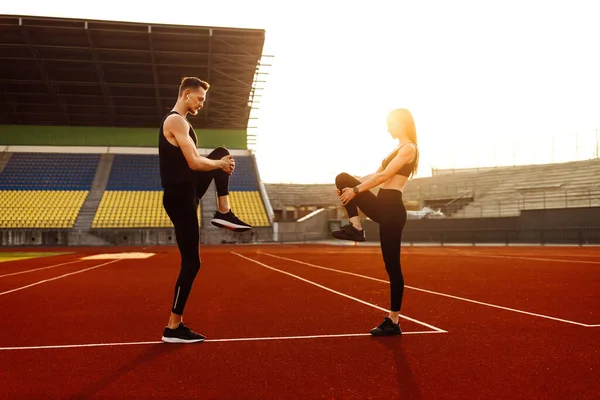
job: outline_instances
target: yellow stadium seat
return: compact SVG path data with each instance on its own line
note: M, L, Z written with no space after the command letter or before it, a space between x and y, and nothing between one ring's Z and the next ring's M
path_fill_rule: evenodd
M28 191L0 190L0 227L7 228L69 228L73 226L89 192L85 191L46 191L42 190ZM157 227L171 228L172 224L162 205L162 191L105 191L92 222L92 228L151 228ZM253 226L270 226L267 214L259 192L255 191L232 191L230 195L231 206L239 217ZM201 211L199 206L198 213L199 217Z
M253 226L260 227L271 226L263 203L259 191L232 191L229 193L231 206L239 218Z
M54 191L36 190L24 191L9 190L0 192L0 218L1 226L5 228L69 228L73 226L81 208L89 192L85 191Z
M162 201L163 191L105 191L95 216L92 223L92 228L160 228L164 227L169 228L173 226L163 207ZM198 215L200 215L200 207L198 207Z

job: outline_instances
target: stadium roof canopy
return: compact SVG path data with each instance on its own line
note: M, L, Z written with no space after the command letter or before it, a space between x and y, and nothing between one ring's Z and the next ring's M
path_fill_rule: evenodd
M228 129L247 129L250 109L259 95L257 85L265 35L265 30L135 23L77 19L1 15L0 20L0 122L5 124L137 127L157 127L165 113L173 107L177 97L179 84L183 76L196 76L207 81L211 84L204 110L195 117L189 117L195 128Z

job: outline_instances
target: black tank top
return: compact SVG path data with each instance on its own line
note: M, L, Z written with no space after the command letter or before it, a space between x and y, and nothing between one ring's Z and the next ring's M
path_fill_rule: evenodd
M398 175L409 177L413 171L416 162L417 162L419 154L418 153L418 147L413 142L408 142L414 145L417 151L412 161L402 166L396 173ZM382 167L384 170L387 166L397 154L402 147L409 143L406 143L388 155L382 162Z
M164 135L163 129L164 123L167 117L172 114L179 114L175 111L170 111L162 120L159 131L159 156L160 174L162 187L179 184L193 182L195 178L195 173L189 166L180 148L171 144ZM197 137L194 130L188 122L189 128L189 135L197 147Z

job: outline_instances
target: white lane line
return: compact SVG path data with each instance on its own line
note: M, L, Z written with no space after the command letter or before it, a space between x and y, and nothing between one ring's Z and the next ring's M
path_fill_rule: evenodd
M0 347L0 351L23 350L37 350L54 349L77 348L100 347L125 346L140 345L159 344L164 342L161 341L148 341L144 342L131 342L109 343L102 343L82 344L60 345L34 346L22 346Z
M125 342L77 344L36 346L20 346L0 347L0 351L33 350L60 349L75 348L108 347L125 346L146 345L157 344L172 345L161 341L142 341L138 342ZM354 334L342 334L320 335L290 336L264 337L234 338L212 339L208 339L203 342L207 343L232 342L267 341L284 340L299 340L329 338L362 337L373 336L368 333L358 333ZM413 331L411 332L403 332L401 336L408 335L446 333L442 331Z
M116 262L121 260L114 260L98 265L73 272L65 274L55 277L43 280L24 286L0 293L0 296L4 295L18 291L35 286L48 282L63 278L69 276L76 274L82 273L88 271Z
M414 290L464 301L486 306L524 314L538 317L557 321L576 325L586 327L600 327L600 324L587 324L549 316L501 306L456 296L405 285L405 287ZM285 257L277 256L269 253L259 252L260 253L271 257L294 262L316 268L359 277L384 283L389 284L389 281L384 280L368 276L331 268L329 268Z
M10 276L22 274L47 269L53 268L64 265L80 262L83 261L80 259L72 261L62 263L49 266L43 267L27 270L11 273L0 275L0 278Z
M227 342L250 341L280 340L301 339L309 339L330 338L353 337L358 337L373 336L369 333L357 333L355 334L341 334L319 335L295 336L268 337L250 338L243 338L221 339L214 339L204 340L207 342ZM402 335L432 334L435 333L447 333L444 331L414 331L412 332L403 332Z
M359 274L341 270L325 267L305 262L298 260L262 252L259 251L260 254L263 254L271 257L294 262L300 264L306 265L314 268L326 270L340 273L355 276L362 278L384 283L388 284L389 281L381 279ZM407 287L409 286L404 286Z
M527 260L544 261L558 262L569 263L575 263L596 264L600 264L600 261L573 260L558 259L544 258L533 257L513 256L488 255L482 255L463 253L457 253L462 256L479 258L490 258L513 259Z
M235 252L230 252L233 254L267 268L275 271L295 278L333 293L350 299L385 312L389 312L389 310L384 308L365 301L340 292L314 282L296 275L290 273L270 266L253 259L247 257ZM432 325L426 323L400 314L401 318L408 320L427 327L441 333L448 333L445 331Z

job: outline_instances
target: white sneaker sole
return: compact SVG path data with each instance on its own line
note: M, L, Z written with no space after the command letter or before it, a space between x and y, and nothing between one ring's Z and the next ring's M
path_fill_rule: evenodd
M242 232L247 231L252 229L252 227L248 226L241 225L235 224L225 220L216 218L210 221L215 226L220 227L218 228L223 228L238 232Z
M193 339L189 340L177 338L167 337L163 336L161 340L164 342L169 343L195 343L204 341L206 339Z

